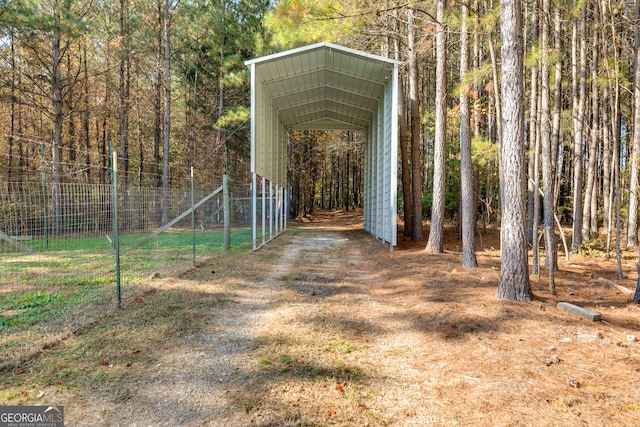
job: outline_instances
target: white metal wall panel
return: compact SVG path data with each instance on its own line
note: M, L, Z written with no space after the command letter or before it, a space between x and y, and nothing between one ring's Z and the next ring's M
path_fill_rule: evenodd
M388 183L388 187L390 191L390 196L388 209L390 213L389 224L390 222L390 239L389 241L391 249L397 245L397 223L398 219L397 212L397 203L398 179L397 175L398 167L398 146L399 142L398 113L399 103L398 70L398 65L396 64L393 69L391 80L387 82L387 89L390 96L385 96L385 102L386 116L389 118L388 123L389 133L385 139L389 145L389 158L390 174Z
M385 166L384 164L384 209L385 213L384 230L384 240L391 243L396 233L395 223L392 219L397 214L394 208L392 187L396 187L397 183L392 180L392 175L391 168L397 167L397 163L392 163L392 111L393 89L392 85L387 85L384 95L384 103L383 107L384 115L384 133L383 137Z
M284 191L287 187L287 180L288 158L288 132L282 122L279 122L278 126L279 132L279 139L280 143L279 148L279 158L283 160L279 163L278 178L280 185Z
M365 156L364 175L364 181L363 185L364 197L363 199L364 203L363 209L364 217L364 230L371 234L372 227L371 226L371 185L370 181L372 173L371 172L371 150L368 143L371 139L371 127L369 127L366 132Z
M375 173L376 185L376 236L380 239L384 239L384 201L384 151L383 128L384 124L383 109L383 103L379 101L377 112L377 127L376 138L377 166Z
M376 172L378 168L378 162L377 135L378 131L377 120L377 114L374 112L371 123L370 130L370 137L367 142L367 146L371 152L370 157L370 175L369 179L370 185L370 201L369 212L364 212L364 216L369 215L371 226L369 232L376 237L378 237L378 212L377 208L378 202L378 192L376 176Z

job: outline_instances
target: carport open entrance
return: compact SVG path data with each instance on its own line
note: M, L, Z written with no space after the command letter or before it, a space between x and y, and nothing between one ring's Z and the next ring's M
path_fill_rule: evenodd
M262 245L286 228L287 197L289 184L287 174L289 130L361 130L365 135L363 229L391 247L396 245L397 213L397 141L398 61L327 43L319 43L245 62L251 71L251 160L253 211L252 230L253 248L257 250L259 226Z

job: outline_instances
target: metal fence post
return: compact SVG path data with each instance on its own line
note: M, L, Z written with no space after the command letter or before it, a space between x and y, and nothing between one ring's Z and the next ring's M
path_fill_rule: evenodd
M120 263L119 244L118 221L118 203L117 180L117 155L115 149L112 153L112 174L111 178L112 184L113 204L112 208L113 218L113 230L114 236L113 243L115 251L116 298L116 305L119 309L121 305L121 290Z
M223 177L223 193L224 215L224 250L228 253L230 250L230 240L231 218L230 194L229 187L228 176L226 173Z
M191 217L192 239L192 262L195 267L196 264L196 246L195 223L195 206L194 183L194 177L193 166L191 166L190 171L190 180L191 202Z
M47 198L46 184L45 161L45 157L44 144L42 141L40 145L41 151L41 173L43 200L44 228L45 246L45 250L49 249L48 219Z

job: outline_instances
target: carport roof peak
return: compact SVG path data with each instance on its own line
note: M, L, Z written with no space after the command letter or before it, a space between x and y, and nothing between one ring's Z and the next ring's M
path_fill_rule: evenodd
M370 125L373 114L386 86L400 62L394 60L329 43L322 42L266 56L245 62L252 71L252 90L258 91L259 102L274 113L267 121L271 123L280 122L286 129L345 130L366 130ZM253 113L270 115L269 110L254 110Z
M320 42L313 44L277 53L272 54L246 61L245 60L245 65L249 66L252 64L262 63L280 59L290 56L303 54L314 50L323 49L334 50L346 54L358 56L372 60L377 61L400 65L404 62L389 58L349 48L339 45L327 42Z

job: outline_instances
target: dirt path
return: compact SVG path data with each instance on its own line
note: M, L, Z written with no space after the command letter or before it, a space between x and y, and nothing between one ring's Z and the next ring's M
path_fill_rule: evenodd
M89 421L96 426L115 421L120 425L207 425L242 426L261 418L269 425L281 425L288 423L278 408L263 410L257 415L251 415L254 400L259 401L264 390L260 364L267 364L267 359L256 359L265 346L264 337L275 332L270 330L272 325L304 315L309 303L289 303L283 293L292 292L319 298L335 293L330 287L315 286L319 283L337 281L334 272L325 270L344 271L347 263L357 268L358 258L338 259L335 252L344 252L349 239L339 232L323 231L285 234L262 250L261 257L274 260L271 264L262 262L258 266L262 279L249 282L237 289L232 302L211 309L211 316L205 328L176 342L170 353L162 357L143 381L138 380L123 385L122 393L130 397L122 407L104 407L100 418ZM290 283L311 263L320 267L310 279L313 283ZM285 365L291 363L285 354L281 358ZM296 340L295 335L286 339Z
M532 278L536 300L526 305L494 299L499 267L499 252L492 248L498 236L484 236L485 249L478 250L479 269L461 270L455 236L445 243L445 254L427 255L420 246L404 242L393 253L362 230L357 215L334 216L305 225L298 224L259 251L222 256L188 274L157 285L158 291L145 296L156 317L163 298L178 307L169 319L186 319L185 325L155 336L158 342L131 342L110 356L114 365L96 366L105 356L96 355L85 376L103 375L83 388L75 378L76 390L42 384L31 389L65 405L65 417L70 426L347 426L610 425L627 426L640 425L640 342L627 339L628 335L640 336L640 310L625 301L625 296L605 286L591 284L587 278L610 275L614 267L597 258L574 259L571 265L562 265L557 277L558 297L548 297ZM119 319L82 337L69 353L80 354L99 337L110 337L121 323L146 307L141 303ZM570 301L601 312L605 321L592 323L555 309L557 301ZM185 307L200 305L191 324ZM158 325L144 323L134 330L144 334Z

